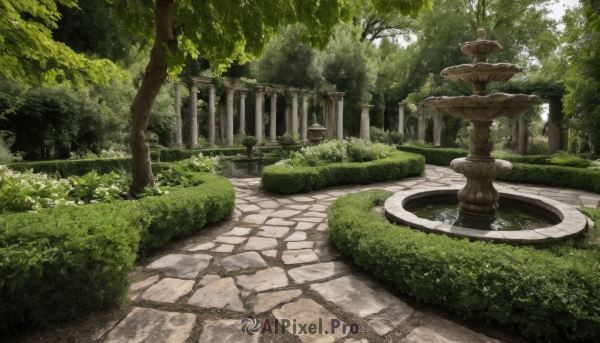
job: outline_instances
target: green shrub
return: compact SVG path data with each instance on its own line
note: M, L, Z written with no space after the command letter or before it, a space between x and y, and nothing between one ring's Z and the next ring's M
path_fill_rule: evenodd
M196 149L184 149L180 148L166 149L161 149L160 161L167 162L174 162L187 159L193 156L196 156L201 153L206 156L234 156L240 154L245 156L247 151L245 147L229 147L227 148ZM277 149L281 150L281 147L260 147L256 150L266 153L270 153ZM291 146L286 149L293 150L299 150L302 146Z
M582 168L586 168L590 165L590 161L586 159L576 156L570 154L565 151L559 151L553 155L552 155L551 159L551 163L555 165L562 166Z
M231 213L234 208L235 195L233 187L225 178L209 173L191 173L189 177L194 187L175 189L167 196L145 198L135 201L90 204L78 207L64 206L43 210L38 213L20 213L0 216L0 334L24 326L43 325L72 318L78 318L87 311L122 302L128 288L127 274L132 270L136 254L144 254L164 246L172 239L188 236L209 223L217 222Z
M449 165L452 160L459 158L465 157L469 154L468 150L461 149L455 148L426 148L418 146L402 145L397 147L398 150L403 151L419 154L424 156L427 164L440 165Z
M160 157L161 153L160 150L151 150L150 153L151 161L154 162L158 162L160 161Z
M247 136L242 140L241 144L247 147L249 146L253 146L257 144L258 142L258 140L253 136Z
M548 342L579 341L599 341L600 337L600 277L600 248L584 239L555 245L547 249L540 249L454 239L443 235L431 234L392 224L372 209L375 205L387 199L393 193L379 190L370 190L341 197L332 204L328 216L329 229L333 244L346 256L350 257L358 266L419 301L443 307L467 319L492 321L507 327L516 329L530 341Z
M34 162L23 162L11 163L7 165L10 169L18 171L24 171L32 169L36 173L44 173L54 175L58 173L60 177L66 177L74 175L84 175L92 171L96 171L100 174L104 174L116 171L116 172L130 170L131 168L131 157L126 158L100 159L65 160L38 161Z
M551 166L514 163L513 170L509 173L498 178L499 180L518 182L533 183L572 188L579 189L593 192L600 193L600 174L598 171L571 167Z
M425 162L422 156L403 152L393 151L388 157L368 162L354 163L331 163L315 167L279 165L265 167L262 176L262 184L265 190L283 194L290 194L320 189L329 186L355 184L365 184L390 180L395 180L414 175L419 175L424 172Z

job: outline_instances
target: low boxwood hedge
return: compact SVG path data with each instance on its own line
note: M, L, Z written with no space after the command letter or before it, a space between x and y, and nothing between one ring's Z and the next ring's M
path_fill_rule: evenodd
M600 193L600 172L595 170L570 167L524 164L518 163L514 163L512 172L497 178L500 180L515 182L534 183L554 186L565 187L584 190L597 193Z
M201 153L206 156L234 156L240 154L245 156L247 152L247 148L243 146L241 147L224 147L205 149L186 149L180 148L166 149L160 150L160 161L167 162L174 162L189 158L193 156L196 156ZM298 150L303 146L297 145L289 145L284 147L274 146L255 146L255 150L259 150L265 153L269 153L277 149L283 149L287 151L293 151Z
M235 195L232 184L223 177L207 173L190 173L190 177L196 186L174 190L168 195L144 198L134 201L120 201L112 203L98 203L75 207L68 206L44 210L37 213L22 213L0 216L0 336L19 327L51 323L77 317L88 311L112 304L117 304L125 297L129 284L127 279L137 255L147 253L165 245L172 239L188 236L209 223L217 222L231 213L234 209Z
M425 167L425 160L422 156L404 152L394 151L389 157L369 162L353 163L333 163L316 167L292 167L284 165L276 165L265 167L262 176L262 186L269 191L284 194L290 194L320 189L329 186L356 184L365 184L390 180L395 180L410 176L423 174Z
M546 249L540 249L454 239L443 235L429 234L402 226L393 225L373 209L375 204L380 204L393 193L380 190L370 190L341 197L332 204L328 216L329 229L333 244L345 255L351 258L357 265L401 291L421 301L443 307L467 319L491 321L517 330L530 341L549 342L578 341L600 341L600 248L587 239L555 245Z
M115 171L117 172L121 170L127 171L131 170L131 157L123 158L97 159L63 160L38 161L30 162L19 162L11 163L7 165L11 170L22 171L33 169L34 173L44 173L53 175L58 173L62 178L75 175L80 176L84 175L92 171L96 171L100 174L106 174ZM152 169L155 174L168 167L171 164L163 162L152 163Z

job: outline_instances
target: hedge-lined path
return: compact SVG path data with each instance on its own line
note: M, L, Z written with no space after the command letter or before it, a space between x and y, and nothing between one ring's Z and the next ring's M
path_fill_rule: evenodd
M200 232L195 236L178 243L152 258L132 276L137 280L131 287L130 295L134 309L122 320L112 323L94 337L99 342L121 343L130 342L204 343L251 342L355 343L396 342L414 343L429 342L522 342L519 338L478 323L464 323L438 309L420 305L408 298L395 296L386 290L381 283L362 273L338 254L329 241L326 217L330 204L340 195L372 188L379 188L393 191L464 184L465 178L448 168L428 165L424 176L364 186L337 187L300 195L280 196L257 189L258 179L234 179L237 209L229 221ZM541 195L576 206L597 207L600 195L577 190L498 182L497 188ZM241 332L241 319L249 315L262 320L268 319L273 333L275 329L274 320L296 319L298 333L252 335ZM304 334L318 329L319 318L322 318L322 334ZM330 327L332 319L341 325L332 335ZM254 327L251 320L247 328Z

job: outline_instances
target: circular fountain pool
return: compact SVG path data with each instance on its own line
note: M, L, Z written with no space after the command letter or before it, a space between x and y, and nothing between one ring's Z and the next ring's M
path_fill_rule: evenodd
M426 231L440 233L456 237L477 240L492 241L498 243L513 243L533 245L565 240L583 233L587 228L587 221L584 215L572 207L557 201L538 196L507 191L500 193L498 216L493 222L473 224L459 217L457 193L459 188L455 188L435 188L427 190L412 190L399 192L388 199L385 203L386 216L392 221Z

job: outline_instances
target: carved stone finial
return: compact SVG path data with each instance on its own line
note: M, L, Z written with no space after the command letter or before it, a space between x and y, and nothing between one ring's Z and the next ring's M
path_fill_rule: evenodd
M480 28L481 29L477 29L476 33L478 38L478 40L484 40L486 35L486 31L485 30Z

